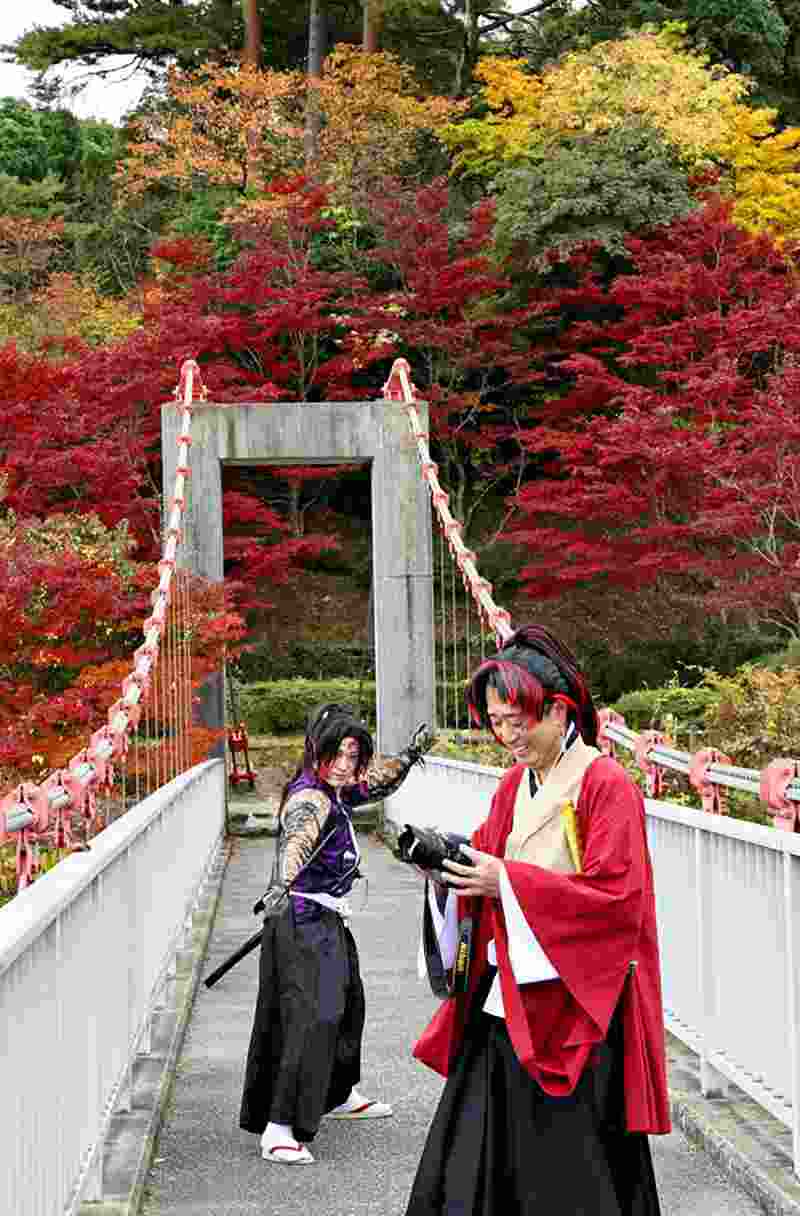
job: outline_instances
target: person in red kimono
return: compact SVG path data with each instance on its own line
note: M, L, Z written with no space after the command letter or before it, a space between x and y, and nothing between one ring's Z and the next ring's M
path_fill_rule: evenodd
M429 883L428 894L444 967L452 965L461 928L472 921L471 962L464 990L444 1001L414 1049L414 1056L447 1078L413 1185L406 1216L658 1216L660 1208L647 1135L670 1132L655 901L642 795L620 765L597 749L597 716L586 681L570 651L542 627L525 627L477 669L467 692L471 715L509 750L514 760L495 793L488 818L475 833L462 861L445 861L447 888Z

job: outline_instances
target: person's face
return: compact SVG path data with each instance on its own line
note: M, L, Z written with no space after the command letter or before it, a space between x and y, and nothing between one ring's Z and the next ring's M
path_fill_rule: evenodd
M511 753L516 763L523 763L537 771L552 767L559 755L566 722L566 706L561 702L553 703L538 722L519 708L502 700L496 689L489 687L486 691L487 715L495 736Z
M351 737L344 737L333 759L324 763L320 767L320 776L336 790L355 781L359 758L359 746L357 741Z

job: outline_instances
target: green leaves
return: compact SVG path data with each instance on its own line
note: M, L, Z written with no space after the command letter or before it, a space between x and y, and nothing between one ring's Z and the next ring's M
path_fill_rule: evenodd
M550 155L542 151L526 166L506 171L495 184L498 194L495 235L499 255L520 257L531 265L555 250L561 257L582 244L597 243L610 253L624 253L626 235L672 221L689 213L694 205L684 174L666 144L656 132L644 126L632 125L565 141Z

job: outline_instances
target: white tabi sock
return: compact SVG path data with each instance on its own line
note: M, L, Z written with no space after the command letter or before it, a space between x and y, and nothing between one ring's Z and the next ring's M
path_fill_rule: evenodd
M296 1144L298 1143L294 1135L293 1130L289 1125L283 1125L273 1122L269 1122L262 1136L262 1144L267 1146L282 1143Z

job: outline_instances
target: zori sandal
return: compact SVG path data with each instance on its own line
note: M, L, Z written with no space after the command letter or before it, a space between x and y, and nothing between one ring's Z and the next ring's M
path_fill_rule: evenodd
M262 1147L262 1156L265 1160L287 1164L302 1164L313 1163L314 1159L312 1155L305 1145L297 1144L276 1144L270 1148Z
M328 1112L324 1118L351 1120L382 1118L391 1116L393 1112L391 1106L383 1102L367 1099L357 1091L353 1090L346 1102Z

